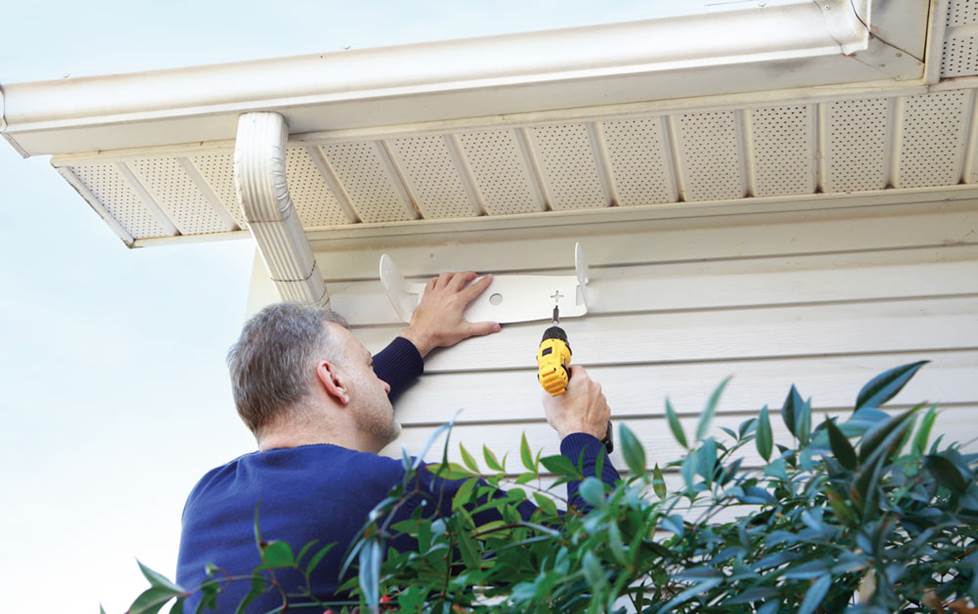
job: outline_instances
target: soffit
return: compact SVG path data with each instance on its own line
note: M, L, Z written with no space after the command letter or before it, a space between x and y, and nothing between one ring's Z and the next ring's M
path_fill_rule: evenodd
M949 76L954 48L945 37L942 54L943 83L896 83L793 89L636 102L615 93L612 104L346 128L292 134L288 150L288 182L292 199L307 232L414 225L451 220L513 220L578 211L609 212L729 202L942 188L977 180L975 91L968 72ZM235 197L231 140L213 141L55 156L53 165L129 246L173 241L249 236ZM975 0L951 0L947 16L934 31L958 39L976 24ZM891 35L915 54L921 51L906 42L919 34L905 28ZM603 91L587 84L591 97Z
M293 202L307 231L456 219L507 218L530 214L658 206L815 195L851 194L951 186L978 182L975 88L956 88L912 94L832 97L815 102L803 98L732 107L588 116L580 111L563 119L510 124L486 123L448 129L363 136L299 135L288 147L288 183ZM152 239L228 236L246 229L235 199L231 143L202 145L126 155L108 153L82 158L55 158L59 170L127 243L153 243Z

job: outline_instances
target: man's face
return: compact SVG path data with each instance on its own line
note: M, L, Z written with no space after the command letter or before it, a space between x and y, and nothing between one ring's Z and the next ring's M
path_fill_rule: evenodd
M344 348L344 354L337 366L350 399L348 410L352 412L358 430L367 435L382 447L395 440L400 433L401 427L394 419L393 408L388 395L390 389L389 385L378 377L372 367L372 356L367 350L345 327L329 322L331 336L338 346Z

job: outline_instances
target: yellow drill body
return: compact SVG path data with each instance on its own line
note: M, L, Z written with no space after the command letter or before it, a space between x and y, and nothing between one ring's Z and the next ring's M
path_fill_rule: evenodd
M544 333L536 355L538 366L538 380L545 391L554 397L565 393L570 379L570 368L572 353L565 331L557 324L559 320L559 310L555 306L553 314L553 324ZM602 441L609 455L614 449L612 426L609 419L607 430Z
M569 368L572 356L571 350L566 338L566 333L559 326L552 326L545 332L537 352L538 372L538 379L544 390L553 396L558 396L565 393L569 379Z

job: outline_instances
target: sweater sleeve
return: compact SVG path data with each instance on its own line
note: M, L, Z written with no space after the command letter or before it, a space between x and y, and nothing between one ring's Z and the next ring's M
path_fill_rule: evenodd
M607 454L604 444L592 435L584 433L573 433L564 438L561 442L561 454L567 458L577 467L580 461L584 477L596 477L609 486L613 487L621 478ZM579 482L567 482L568 505L575 507L581 511L588 511L591 506L580 497L578 490ZM597 466L598 458L603 456L604 460L601 475L597 475Z
M581 433L574 433L564 438L561 444L561 453L577 467L580 461L584 477L597 477L612 488L621 478L607 454L603 443L592 435ZM423 489L434 496L435 507L444 515L450 514L452 501L459 488L464 484L465 480L449 480L438 477L426 469L420 472L418 478ZM578 491L579 481L567 483L568 504L581 512L587 512L592 508L580 496ZM499 512L491 507L475 513L474 518L478 526L501 518ZM529 520L537 507L525 499L518 504L518 511L524 520ZM471 510L483 508L489 499L484 496L478 498L467 506ZM604 457L601 476L597 476L597 463L600 456ZM496 490L492 496L493 499L507 496L505 490ZM487 486L486 481L480 481L480 486Z
M373 368L378 377L390 385L389 397L393 400L411 385L417 377L423 373L424 367L423 359L417 349L412 342L402 337L396 337L388 346L373 356Z

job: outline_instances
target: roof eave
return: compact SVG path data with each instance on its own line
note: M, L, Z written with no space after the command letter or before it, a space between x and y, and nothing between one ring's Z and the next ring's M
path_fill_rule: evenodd
M700 15L296 57L118 75L5 85L5 136L23 155L59 154L234 138L238 114L267 109L284 114L292 133L298 133L598 105L843 83L910 81L923 77L923 65L916 57L897 54L871 37L854 7L862 7L868 17L871 0L822 0L818 3L789 1L781 5Z

